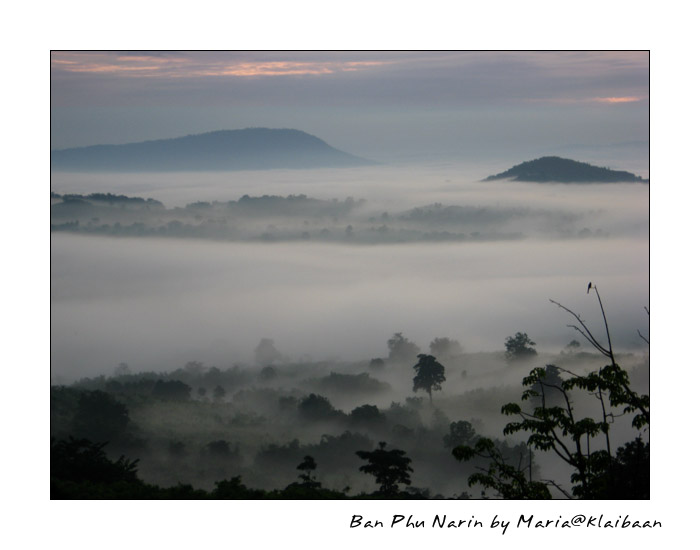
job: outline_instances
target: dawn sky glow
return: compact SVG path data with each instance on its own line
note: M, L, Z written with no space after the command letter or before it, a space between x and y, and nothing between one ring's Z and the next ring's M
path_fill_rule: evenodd
M515 156L547 152L553 147L573 145L597 146L648 141L649 55L644 51L589 52L565 51L434 51L422 52L224 51L88 52L53 51L51 56L52 149L166 138L215 130L251 127L296 128L310 133L345 151L382 161L414 158L479 157L496 143Z

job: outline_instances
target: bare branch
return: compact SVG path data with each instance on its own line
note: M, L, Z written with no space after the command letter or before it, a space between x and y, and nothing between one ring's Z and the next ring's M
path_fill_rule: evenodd
M550 299L550 301L573 316L578 322L582 329L578 327L572 326L577 330L603 354L608 357L612 357L612 349L607 349L601 344L597 340L593 334L591 333L586 324L581 318L581 317L570 309L555 300Z
M608 341L608 345L609 355L614 364L615 363L614 359L611 339L607 319L603 305L602 300L596 286L594 285L594 289L599 302L600 307L604 322L607 337Z
M585 333L576 325L567 325L567 327L571 328L577 331L590 343L595 347L598 351L607 356L607 350L601 346L598 342L590 337Z

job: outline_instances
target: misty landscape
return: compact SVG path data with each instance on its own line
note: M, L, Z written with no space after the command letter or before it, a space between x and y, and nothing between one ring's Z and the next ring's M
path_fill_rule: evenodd
M528 130L513 142L518 125L497 140L504 117L494 114L491 128L478 131L468 124L460 139L456 123L418 111L419 92L395 91L407 105L402 124L415 123L413 137L385 122L367 122L360 134L352 123L323 126L334 104L319 100L340 84L378 113L362 81L403 82L401 63L437 62L453 68L483 62L506 73L522 61L517 56L441 54L385 54L358 61L348 53L326 60L320 52L300 54L292 77L268 71L270 61L258 60L260 75L231 76L238 52L132 54L52 52L51 295L51 496L55 499L323 499L368 498L649 499L649 243L648 58L646 52L608 53L641 83L603 102L602 88L567 104L552 97L552 109L583 117L578 133L566 141L541 102L519 115L510 98L502 99L513 120L526 119ZM137 64L144 58L198 72L189 63L208 63L240 86L241 119L213 124L204 111L199 125L168 127L156 106L141 132L123 129L108 107L120 78L92 70L103 63ZM98 120L116 130L112 141L80 114L76 101L90 90L106 90ZM606 53L578 53L590 69L617 91ZM290 117L280 117L283 94L268 78L317 95L306 102L290 92ZM559 70L557 54L523 55L524 65ZM474 121L496 108L474 91ZM449 94L439 100L469 121L468 112ZM567 94L567 79L551 76L550 93ZM273 109L257 111L256 85ZM324 76L298 76L317 63L325 67ZM224 93L207 77L200 85L211 94Z

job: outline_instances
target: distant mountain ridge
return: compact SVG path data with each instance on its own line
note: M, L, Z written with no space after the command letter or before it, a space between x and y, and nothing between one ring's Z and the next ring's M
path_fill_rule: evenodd
M299 130L289 129L248 128L236 130L222 130L176 138L155 140L117 145L100 145L51 151L51 169L62 171L192 171L217 170L259 170L263 169L343 167L371 165L376 163L344 152L332 147L319 138Z
M482 181L489 181L505 179L528 182L590 183L636 182L649 183L648 179L644 179L629 172L594 166L590 164L554 156L548 156L519 164L502 173L489 176Z

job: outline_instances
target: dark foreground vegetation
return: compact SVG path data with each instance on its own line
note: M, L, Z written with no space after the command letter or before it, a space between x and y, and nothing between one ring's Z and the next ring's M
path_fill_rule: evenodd
M572 316L575 330L598 354L580 352L581 343L574 339L557 357L558 367L539 354L526 332L505 339L506 354L466 354L459 343L446 337L434 338L427 355L400 332L388 339L388 355L359 364L327 365L286 363L270 339L263 339L256 350L257 366L222 369L193 362L171 373L132 373L126 364L119 365L113 377L98 377L51 388L51 498L56 499L380 499L469 498L544 499L554 498L649 499L649 398L647 394L648 371L643 363L629 372L621 368L614 353L598 291L594 286L588 288L599 302L605 337L599 340L577 314L554 302ZM500 380L509 372L525 372L521 386L487 386L489 370ZM565 476L549 474L565 466ZM605 365L591 368L603 356ZM501 413L510 419L503 429Z

